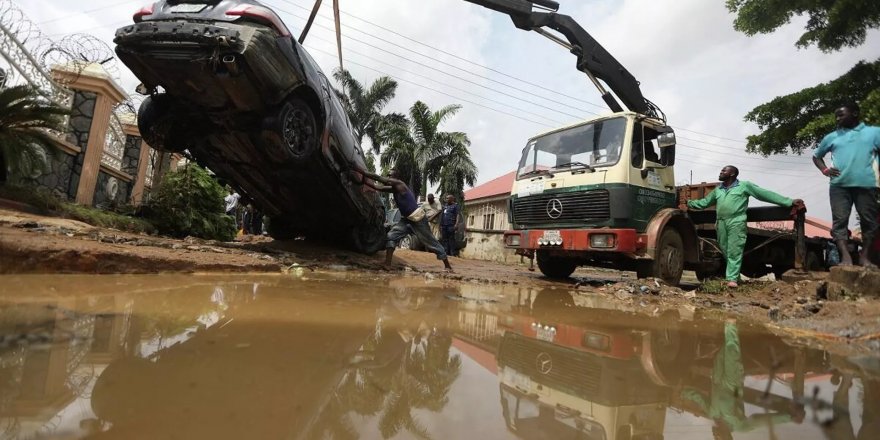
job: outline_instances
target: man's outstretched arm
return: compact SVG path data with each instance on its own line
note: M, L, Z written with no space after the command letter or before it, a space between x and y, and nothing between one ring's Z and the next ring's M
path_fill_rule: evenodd
M392 183L390 179L367 171L353 164L351 165L352 171L356 172L362 175L362 183L376 190L386 192L391 192L393 189ZM384 184L386 185L377 185L371 181L371 179Z

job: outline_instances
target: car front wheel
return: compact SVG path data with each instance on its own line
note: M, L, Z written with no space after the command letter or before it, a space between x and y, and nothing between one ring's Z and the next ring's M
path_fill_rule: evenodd
M314 112L304 100L294 97L289 99L280 109L271 128L272 136L275 140L271 154L277 161L284 161L303 162L310 158L318 148L319 140L318 127Z

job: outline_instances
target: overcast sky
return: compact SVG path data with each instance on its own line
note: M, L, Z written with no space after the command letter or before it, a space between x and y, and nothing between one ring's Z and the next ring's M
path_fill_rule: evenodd
M694 182L714 181L723 164L738 165L742 178L794 198L804 198L811 215L830 220L826 180L811 164L808 156L766 158L745 153L745 136L758 131L742 117L755 106L776 97L838 77L858 61L880 58L880 32L871 32L865 45L827 55L814 48L798 50L793 46L806 21L799 17L773 34L748 37L732 30L733 16L726 11L723 0L561 0L560 12L572 16L640 80L644 95L663 108L679 139L676 173L678 183L687 183L692 170ZM341 0L345 66L365 84L382 75L391 75L400 82L397 97L386 109L405 112L415 100L423 100L433 108L455 103L464 107L443 129L468 133L472 143L471 151L482 183L514 169L525 140L541 131L609 111L585 76L574 68L575 58L564 49L534 33L516 29L506 16L460 0ZM59 38L69 33L88 32L112 44L113 30L130 22L131 14L147 1L95 0L83 3L66 0L29 0L17 3L46 34ZM326 0L305 45L328 75L337 65L330 10L331 0ZM276 10L296 36L300 32L313 0L266 0L266 4ZM132 94L137 81L120 63L119 67L122 86Z

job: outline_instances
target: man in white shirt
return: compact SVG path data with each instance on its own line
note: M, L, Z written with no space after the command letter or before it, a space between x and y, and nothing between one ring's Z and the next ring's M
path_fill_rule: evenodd
M240 195L233 190L229 188L229 194L224 198L225 204L225 214L235 216L235 212L240 198Z

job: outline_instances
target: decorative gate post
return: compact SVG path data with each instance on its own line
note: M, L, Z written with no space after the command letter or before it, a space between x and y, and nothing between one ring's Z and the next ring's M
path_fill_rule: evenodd
M81 70L77 69L69 70L62 66L53 67L52 72L56 79L74 92L72 112L69 119L69 130L73 143L81 149L74 162L74 170L68 192L68 196L74 199L76 203L89 206L93 203L95 189L103 155L111 113L114 106L125 99L125 94L121 87L107 74L99 64L92 64Z

